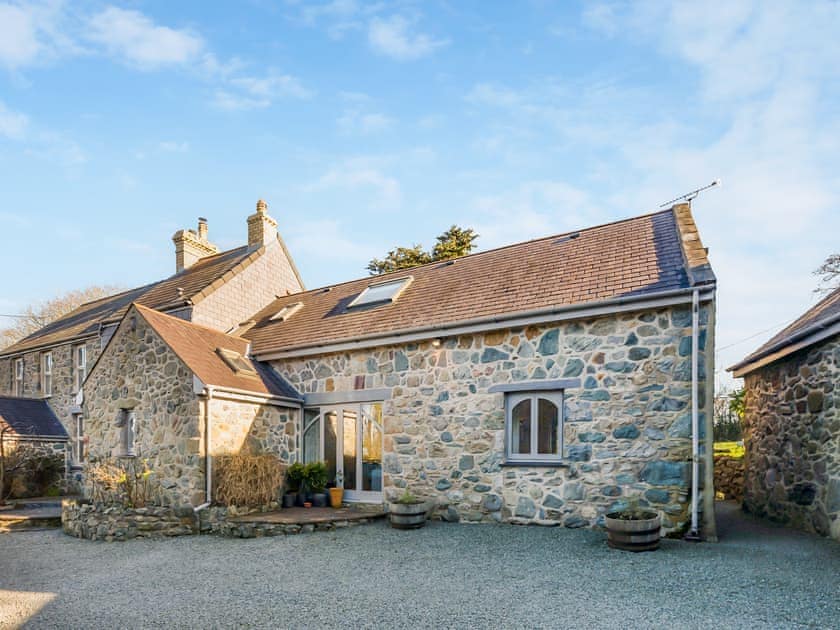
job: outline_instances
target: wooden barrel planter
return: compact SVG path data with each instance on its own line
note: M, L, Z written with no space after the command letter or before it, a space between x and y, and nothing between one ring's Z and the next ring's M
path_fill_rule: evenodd
M607 543L612 548L635 552L658 550L661 536L661 519L658 513L652 512L645 512L634 514L630 517L625 513L613 512L605 516L605 521L608 539Z
M390 503L389 516L390 523L393 528L400 529L415 529L423 527L426 521L427 508L426 501L419 501L417 502L406 503L394 502Z

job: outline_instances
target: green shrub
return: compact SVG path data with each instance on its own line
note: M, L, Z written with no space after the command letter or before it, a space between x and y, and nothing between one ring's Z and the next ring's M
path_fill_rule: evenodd
M326 463L322 461L316 461L305 465L305 478L308 489L315 493L323 493L326 487L328 480L328 472Z
M299 462L295 462L289 466L286 472L286 481L288 492L299 492L301 485L305 480L306 470L305 466Z

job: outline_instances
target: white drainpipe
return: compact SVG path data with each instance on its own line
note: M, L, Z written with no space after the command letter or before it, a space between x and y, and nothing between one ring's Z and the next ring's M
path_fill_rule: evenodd
M691 361L691 413L692 447L691 511L691 528L686 538L699 540L698 514L699 504L699 403L698 392L699 370L699 290L695 289L692 296L692 338Z
M210 403L212 398L213 390L212 386L206 386L205 389L206 396L205 401L205 495L205 503L193 508L196 513L210 506L212 502L212 465L211 448L212 444L211 439Z

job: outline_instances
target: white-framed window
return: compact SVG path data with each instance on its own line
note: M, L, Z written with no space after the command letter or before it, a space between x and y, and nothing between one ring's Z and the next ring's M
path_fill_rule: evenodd
M23 358L16 358L14 364L14 395L20 397L24 396L24 362Z
M86 345L79 345L74 348L74 365L75 391L77 392L81 390L87 371L87 360Z
M563 456L563 391L537 391L535 392L511 392L505 394L506 430L506 443L507 459L512 462L552 463L561 461Z
M363 306L378 305L394 302L400 295L413 281L413 276L408 276L397 279L374 283L365 288L360 294L349 303L347 308L351 308Z
M118 457L135 457L136 417L133 409L120 409L119 416L117 422L117 427L120 428L120 443L118 453Z
M53 359L51 351L41 354L41 382L42 394L44 397L48 397L52 395Z
M77 464L83 462L86 455L84 427L84 418L82 414L74 414L75 424L74 430L75 436L75 460Z

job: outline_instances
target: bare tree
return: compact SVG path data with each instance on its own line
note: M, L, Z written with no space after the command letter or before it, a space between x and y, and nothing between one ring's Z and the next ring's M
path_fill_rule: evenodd
M840 253L831 255L812 273L819 278L819 286L815 291L816 293L825 294L840 288Z
M30 305L15 319L15 323L11 326L0 330L0 349L11 345L42 328L46 325L70 312L82 304L113 294L121 290L119 287L106 285L104 286L91 286L83 289L73 290L44 302Z

